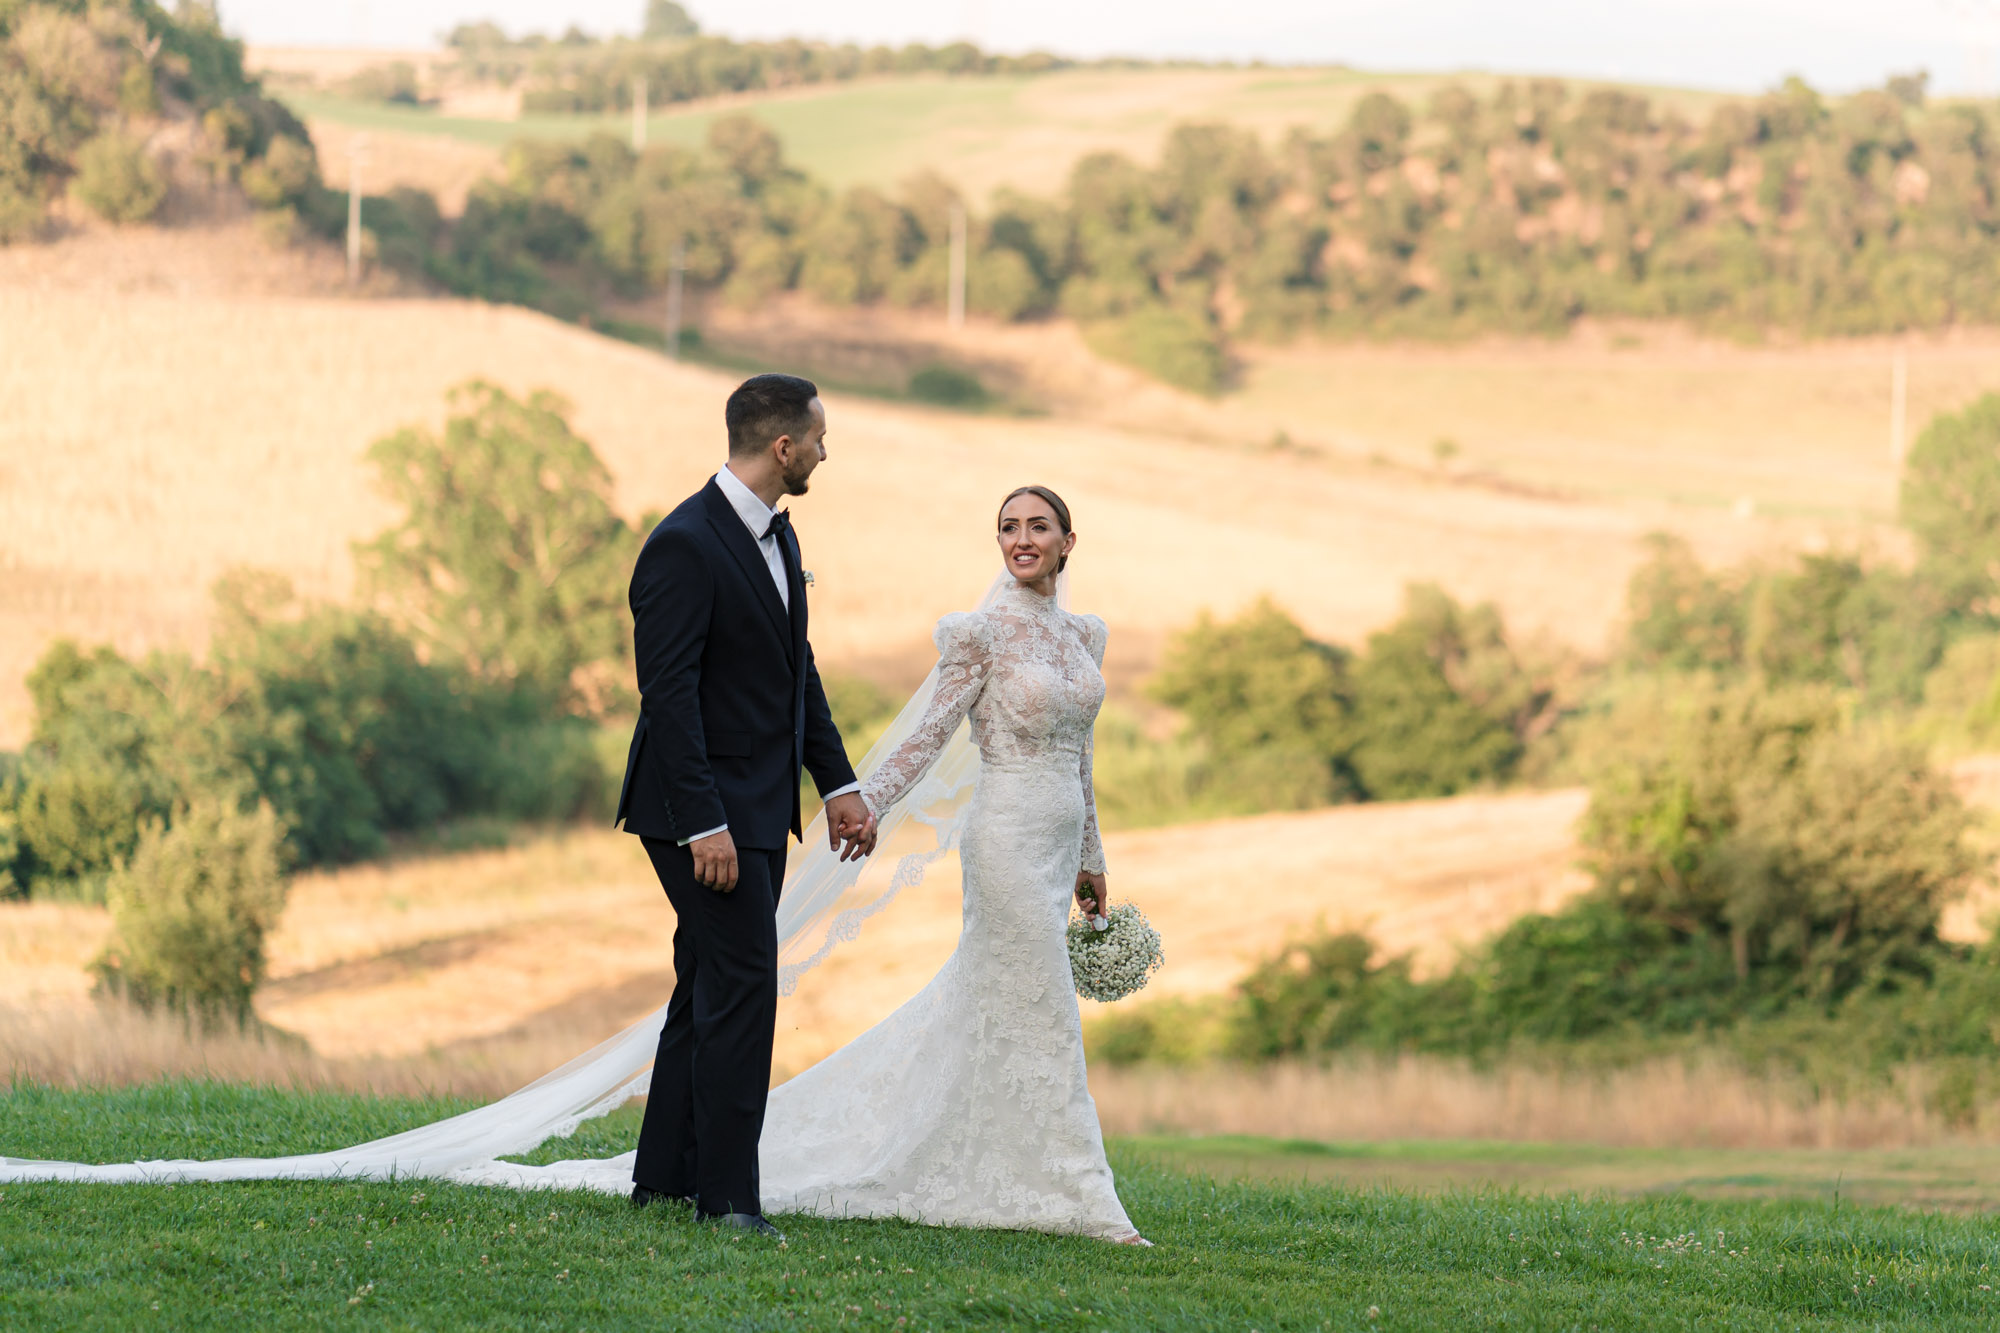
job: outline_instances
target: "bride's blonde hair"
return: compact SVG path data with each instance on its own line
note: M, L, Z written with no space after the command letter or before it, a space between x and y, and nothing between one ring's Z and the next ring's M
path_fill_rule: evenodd
M1007 504L1024 495L1035 495L1049 503L1064 535L1068 536L1073 531L1070 510L1061 497L1048 488L1040 485L1026 485L1017 488L1004 497L998 512L1003 515ZM1058 557L1058 573L1065 570L1068 556ZM996 514L996 528L999 521Z

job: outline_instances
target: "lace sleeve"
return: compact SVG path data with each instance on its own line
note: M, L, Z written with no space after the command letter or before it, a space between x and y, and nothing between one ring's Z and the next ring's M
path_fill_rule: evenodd
M1083 798L1084 818L1080 868L1085 871L1102 874L1107 868L1097 816L1093 779L1094 733L1086 737L1080 760L1080 778ZM1085 642L1095 663L1101 670L1108 641L1108 628L1102 619L1094 615L1079 616Z
M960 613L942 618L933 637L940 652L935 690L924 715L910 735L863 781L862 796L878 816L904 797L928 771L978 697L991 656L983 620L978 614Z

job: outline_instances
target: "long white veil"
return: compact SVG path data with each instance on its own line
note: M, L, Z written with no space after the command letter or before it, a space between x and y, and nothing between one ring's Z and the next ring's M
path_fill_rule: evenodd
M153 1161L95 1165L0 1157L0 1182L50 1180L121 1182L414 1177L523 1185L586 1183L609 1189L618 1173L600 1171L585 1177L548 1175L497 1160L529 1151L550 1138L569 1136L581 1124L645 1093L667 1006L661 1007L616 1035L497 1102L409 1131L344 1149L288 1157ZM913 819L936 835L886 869L864 860L841 861L828 848L823 811L805 831L804 845L786 878L777 913L781 994L792 994L800 975L858 936L865 921L923 878L928 867L956 848L964 827L980 757L963 723L923 781L879 820L879 847L888 848ZM936 667L857 767L864 778L911 735L930 704L938 680ZM988 608L1011 576L1003 572L989 586L978 607ZM1067 577L1058 581L1058 600L1068 606Z

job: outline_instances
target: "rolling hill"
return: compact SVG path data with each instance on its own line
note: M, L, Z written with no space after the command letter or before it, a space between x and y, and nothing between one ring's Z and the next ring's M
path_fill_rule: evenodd
M1387 74L1333 69L1209 69L1071 70L1045 74L977 77L908 76L722 97L657 112L646 123L649 142L699 144L718 116L745 112L768 124L786 145L788 158L838 188L853 184L893 185L922 169L938 171L979 202L1001 186L1043 195L1056 191L1076 161L1094 151L1118 151L1142 162L1155 159L1165 132L1179 122L1215 120L1252 128L1274 143L1295 125L1325 131L1343 123L1356 102L1371 91L1388 91L1419 106L1438 87L1455 81L1485 96L1503 80L1487 74ZM509 120L398 105L372 104L296 88L280 94L310 124L366 131L379 142L404 137L442 139L479 147L492 155L516 137L577 138L596 132L629 135L631 116L527 115ZM1696 91L1648 88L1641 90L1664 106L1696 120L1724 96ZM263 57L263 68L296 68L296 61L276 53ZM259 69L260 52L251 50L248 64Z
M1075 599L1112 620L1114 683L1128 684L1155 661L1162 639L1207 607L1223 613L1269 593L1321 635L1350 642L1395 615L1406 580L1435 579L1462 598L1496 600L1514 625L1593 649L1606 642L1644 532L1672 526L1717 560L1779 545L1849 539L1878 527L1887 472L1877 476L1874 503L1833 516L1739 518L1718 505L1673 504L1690 466L1643 410L1568 428L1566 395L1604 377L1592 353L1542 349L1486 371L1485 391L1519 401L1518 438L1565 451L1580 479L1599 455L1647 472L1650 495L1596 496L1396 462L1384 414L1406 413L1405 438L1423 439L1432 413L1464 410L1436 393L1440 354L1424 349L1356 373L1376 420L1325 396L1284 412L1204 403L1111 371L1096 411L1080 417L972 416L832 393L831 458L798 522L818 578L816 642L828 663L897 683L919 674L935 616L975 600L991 574L990 510L998 496L1030 477L1063 490L1080 518ZM250 563L287 574L309 595L343 597L351 577L347 546L389 520L360 458L370 441L405 423L440 421L449 386L479 375L517 391L550 386L574 402L576 423L609 463L628 513L670 505L719 464L719 407L738 374L678 362L523 310L458 301L270 296L217 284L174 287L168 274L64 266L56 246L43 267L1 267L0 327L19 331L0 370L0 745L20 741L27 723L21 676L53 635L112 641L129 650L203 641L208 587L229 567ZM1782 453L1770 465L1791 497L1810 496L1872 432L1856 428L1845 440L1791 442L1814 466L1789 481ZM1733 467L1770 446L1756 421L1716 431L1699 456ZM1695 435L1701 414L1683 400L1676 430ZM1304 447L1269 447L1277 419ZM1687 379L1665 376L1655 393L1686 395ZM248 234L223 230L215 245L255 246Z

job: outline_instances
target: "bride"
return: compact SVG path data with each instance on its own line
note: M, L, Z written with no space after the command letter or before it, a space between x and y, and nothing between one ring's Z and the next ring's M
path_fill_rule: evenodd
M935 634L940 656L935 691L914 732L864 780L863 796L878 815L913 789L968 715L981 761L961 847L964 925L956 951L924 990L876 1027L772 1092L759 1146L766 1211L843 1216L901 1216L929 1223L1065 1231L1142 1244L1116 1195L1087 1081L1078 1007L1064 939L1070 897L1095 914L1109 905L1091 783L1092 729L1103 695L1104 621L1071 614L1057 605L1056 582L1076 541L1066 504L1047 488L1030 485L1008 495L999 513L997 538L1010 580L981 612L945 616Z
M1091 784L1091 732L1103 698L1104 621L1063 609L1057 582L1077 541L1066 504L1050 489L1030 485L1003 500L996 533L1006 572L977 612L944 616L935 631L940 660L931 680L864 763L863 795L881 818L883 842L907 815L937 830L936 849L904 858L888 891L843 912L861 864L810 853L779 900L781 947L806 954L780 972L785 989L957 842L963 873L963 929L954 955L919 994L862 1036L772 1092L760 1146L764 1210L838 1217L901 1217L930 1224L1056 1231L1145 1245L1119 1202L1086 1078L1078 1003L1067 959L1065 928L1071 894L1092 914L1109 907ZM633 1155L531 1166L506 1161L644 1092L664 1009L515 1093L465 1114L357 1147L282 1158L83 1164L0 1158L0 1180L150 1181L423 1177L520 1188L587 1188L622 1194L629 1190ZM957 732L968 717L978 765ZM957 798L967 773L973 774L969 806Z

